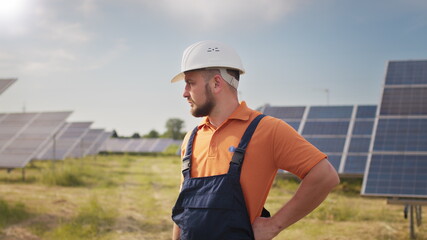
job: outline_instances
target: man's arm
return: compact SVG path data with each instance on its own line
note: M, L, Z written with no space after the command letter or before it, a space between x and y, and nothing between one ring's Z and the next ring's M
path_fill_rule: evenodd
M173 226L172 236L172 240L179 240L180 238L180 230L178 226L174 223Z
M334 187L339 184L340 181L336 171L330 163L325 158L312 168L302 181L298 189L292 198L271 218L264 218L260 217L256 218L252 226L254 231L255 239L258 240L271 239L277 235L283 230L299 220L311 212L319 205L320 205Z

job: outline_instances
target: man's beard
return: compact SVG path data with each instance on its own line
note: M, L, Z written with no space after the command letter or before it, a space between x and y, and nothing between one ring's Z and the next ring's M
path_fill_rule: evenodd
M208 116L211 112L215 105L215 102L211 91L209 88L208 84L206 84L205 87L206 99L205 103L197 107L193 101L193 106L194 106L191 110L192 115L195 117L201 117Z

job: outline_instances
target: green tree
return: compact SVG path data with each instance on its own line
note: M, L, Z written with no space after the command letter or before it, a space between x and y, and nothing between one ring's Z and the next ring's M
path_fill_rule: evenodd
M140 134L136 132L137 133L135 133L130 137L133 138L141 138Z
M147 134L142 137L146 138L159 138L160 136L160 135L157 131L153 129L154 130L152 130Z
M118 138L119 137L117 131L115 130L113 130L111 138Z
M181 131L181 130L184 126L184 121L180 119L176 118L170 118L172 119L168 119L166 123L166 131L163 135L163 137L167 138L171 138L176 140L178 139L182 139L184 135Z

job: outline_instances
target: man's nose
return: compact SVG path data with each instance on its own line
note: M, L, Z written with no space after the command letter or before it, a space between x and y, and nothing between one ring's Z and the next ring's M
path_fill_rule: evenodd
M187 88L185 88L183 93L183 97L185 98L189 98L190 97L189 90L188 92Z

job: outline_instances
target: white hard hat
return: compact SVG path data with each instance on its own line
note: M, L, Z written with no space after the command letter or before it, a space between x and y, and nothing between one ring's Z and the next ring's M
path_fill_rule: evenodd
M238 70L243 75L245 71L240 58L236 51L227 45L221 42L208 40L195 43L191 45L184 51L181 64L181 72L174 77L170 82L175 82L184 79L184 72L192 70L207 68L219 68L221 72L222 77L233 86L237 89L238 81L224 70L221 70L221 68Z

